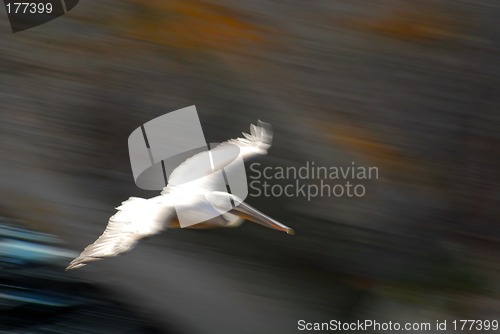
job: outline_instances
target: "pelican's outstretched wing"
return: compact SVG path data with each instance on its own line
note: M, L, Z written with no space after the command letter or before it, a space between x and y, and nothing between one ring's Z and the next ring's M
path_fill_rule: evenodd
M256 155L262 155L266 154L272 142L272 132L270 124L262 122L259 120L256 125L251 124L250 129L250 134L243 133L244 138L231 139L218 145L209 151L201 152L186 160L175 169L173 171L169 177L169 184L166 188L183 184L214 173L225 168L230 168L233 161L237 158L242 158L246 159ZM164 188L164 193L168 191Z
M165 204L164 199L159 196L148 200L140 198L132 197L125 201L117 208L118 212L110 218L107 226L103 234L92 244L86 247L80 255L70 263L66 270L78 268L83 266L90 262L99 260L103 258L115 256L127 251L133 248L138 240L147 236L158 233L167 225L167 221L173 216L174 212L172 207Z

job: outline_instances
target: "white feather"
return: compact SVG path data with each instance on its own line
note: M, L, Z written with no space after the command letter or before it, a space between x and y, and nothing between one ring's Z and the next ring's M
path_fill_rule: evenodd
M167 204L164 199L159 196L149 199L132 197L125 201L117 208L118 212L110 218L107 227L101 236L92 244L86 247L82 253L74 260L70 264L67 269L72 269L84 266L87 262L91 262L102 258L115 256L125 252L133 248L137 241L145 237L159 233L164 227L167 220L173 213L173 207Z

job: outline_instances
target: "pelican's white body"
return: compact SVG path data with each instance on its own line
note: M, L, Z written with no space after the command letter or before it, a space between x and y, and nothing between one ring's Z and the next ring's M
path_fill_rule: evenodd
M111 217L104 232L94 243L90 245L74 260L70 264L67 269L77 268L102 258L115 256L131 249L140 239L160 232L171 225L171 221L176 217L176 211L182 210L183 218L187 220L187 225L192 225L204 222L210 217L207 223L218 226L227 227L240 225L244 220L237 214L244 214L246 218L269 227L281 230L291 234L293 230L282 224L268 217L249 206L236 196L217 189L217 172L224 168L224 170L230 169L235 159L234 155L224 153L238 149L237 160L260 154L266 154L271 144L272 135L270 130L265 123L259 122L258 126L250 125L251 134L243 133L244 137L230 140L219 145L210 151L197 154L185 161L172 172L169 178L169 183L158 196L148 199L132 197L125 201L117 208L118 212ZM207 158L206 154L221 157L214 162L211 156L211 167L198 163ZM192 175L194 170L202 176L193 179ZM200 170L201 165L207 170Z

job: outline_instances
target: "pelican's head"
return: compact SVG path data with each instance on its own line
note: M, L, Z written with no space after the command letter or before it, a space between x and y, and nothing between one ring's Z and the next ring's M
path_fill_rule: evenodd
M274 229L286 232L288 234L294 234L294 230L267 216L244 202L237 196L228 193L215 191L207 195L206 196L207 201L211 204L214 209L221 213L222 216L227 220L241 224L242 219L251 221L264 226ZM238 221L231 217L240 217Z
M226 192L214 191L205 195L206 199L215 210L221 214L226 213L234 209L234 207L239 205L243 201L234 195Z

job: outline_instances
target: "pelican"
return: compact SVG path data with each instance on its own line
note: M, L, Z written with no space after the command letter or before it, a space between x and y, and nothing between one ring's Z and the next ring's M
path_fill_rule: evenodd
M250 134L243 133L244 138L231 139L218 145L211 150L199 153L186 160L171 172L168 183L159 196L148 199L131 197L116 208L117 212L111 217L104 232L96 241L85 248L81 254L70 263L66 270L79 268L91 262L118 255L131 250L139 240L159 233L167 228L185 227L199 229L217 227L237 227L247 220L290 234L295 233L292 229L271 218L242 201L239 197L228 192L221 191L216 185L216 171L230 169L235 158L229 158L228 151L237 147L237 157L244 159L259 155L265 155L271 145L272 133L269 124L259 121L256 125L250 124ZM194 180L190 180L190 176L195 170L200 174L200 161L206 158L208 153L211 157L215 154L223 158L217 160L214 167L213 158L211 167L201 171L202 177L198 177ZM179 218L178 211L180 207L185 214L183 223ZM225 205L229 201L233 204L229 210ZM202 217L214 217L208 220L200 221Z

